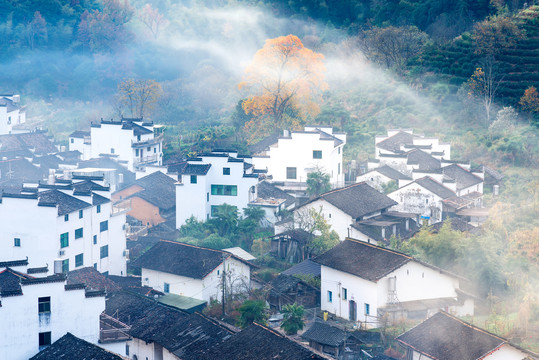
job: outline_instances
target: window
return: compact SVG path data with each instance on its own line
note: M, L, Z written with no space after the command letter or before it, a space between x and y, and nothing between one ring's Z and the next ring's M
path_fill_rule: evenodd
M297 176L296 171L296 167L287 167L286 170L286 178L289 179L296 179Z
M100 213L101 211L101 205L97 205L97 213Z
M110 152L111 154L115 154L115 149L113 148L111 148Z
M100 232L103 232L108 230L108 220L107 220L100 222Z
M50 331L48 332L43 332L39 333L39 344L40 350L47 346L51 344L51 333Z
M210 193L208 191L207 194L207 202L209 202Z
M318 150L313 150L313 159L322 159L322 151Z
M154 154L155 153L157 152L157 148L155 146L153 149Z
M370 313L370 304L365 303L365 315L369 315Z
M235 185L211 185L211 195L216 195L233 196L237 196L237 186Z
M8 117L8 119L7 124L10 125L11 123L11 117Z
M211 208L211 212L210 210L211 216L211 217L215 217L218 211L219 207L216 205L212 205Z
M97 263L93 263L95 264L93 266L96 271L97 269Z
M164 291L165 293L169 293L170 291L170 284L165 282L164 285Z
M64 220L65 222L69 221L69 214L65 214L64 216Z
M338 150L338 154L342 153L341 152L341 147L339 147Z
M71 137L70 141L73 145L74 142L74 139L72 138Z
M107 245L100 247L100 258L102 259L108 257L108 245Z
M328 291L327 293L328 297L328 302L330 302L331 304L332 300L332 291Z
M83 217L83 210L79 210L79 219L82 219Z
M343 300L347 300L347 290L348 289L344 288L342 290L342 296Z
M94 235L93 238L93 244L97 244L97 235Z
M83 236L83 228L79 228L75 230L75 239L82 238Z
M228 167L224 167L223 170L223 175L230 175L230 168Z
M76 255L75 258L75 267L78 267L83 266L83 253Z
M148 152L151 151L151 147L147 147L147 150Z
M426 201L426 204L428 204L428 199L424 200Z
M61 234L60 237L61 248L63 248L69 246L69 233L66 232L66 233Z
M66 259L62 261L62 272L65 273L69 272L69 259Z
M129 344L126 344L125 353L126 351L126 356L129 356Z
M50 297L39 297L38 300L38 313L48 313L51 311L50 302Z
M195 175L191 175L190 178L190 183L193 184L197 184L197 176Z
M139 149L135 149L135 154L138 158L139 154Z
M19 247L21 246L21 242L20 238L14 238L14 245L15 247Z
M341 165L342 164L338 163L338 174L342 173L341 172Z

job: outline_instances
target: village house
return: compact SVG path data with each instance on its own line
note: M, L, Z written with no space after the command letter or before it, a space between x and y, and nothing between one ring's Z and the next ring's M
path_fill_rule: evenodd
M275 134L248 148L253 155L253 165L258 169L267 169L267 173L274 181L290 183L305 183L307 179L307 174L318 169L329 175L333 187L344 186L343 148L346 143L346 133L334 132L332 126L306 126L303 131L284 131L282 136Z
M11 134L13 130L13 128L26 122L26 116L25 109L20 104L20 95L10 94L0 94L0 135Z
M225 287L224 293L229 296L246 294L250 288L252 264L226 251L210 249L173 241L163 241L159 242L133 262L133 266L141 268L142 276L142 284L163 292L191 297L209 302L213 300L221 301L223 292L223 283Z
M422 262L402 253L349 238L313 260L321 264L321 309L337 316L362 323L366 327L378 327L385 321L393 322L403 318L424 318L442 308L460 315L474 315L474 299L459 289L460 277L444 270Z
M215 321L199 313L188 313L177 309L169 304L165 305L159 302L168 295L157 298L138 295L131 291L115 292L107 301L105 311L102 315L100 345L108 349L131 359L151 359L184 360L199 359L201 352L205 352L211 347L229 338L236 330L231 327L226 327Z
M258 183L257 188L257 198L248 205L258 207L264 210L265 214L262 225L266 227L273 227L277 222L281 221L282 215L284 211L288 211L293 209L296 203L296 198L267 180L263 180Z
M39 277L13 270L9 262L0 263L0 354L7 359L18 360L28 359L60 338L69 331L87 342L97 343L99 336L99 315L105 308L105 301L104 292L85 289L84 284L67 285L65 274L61 273L61 263L54 263L56 274L45 276L41 272Z
M0 135L0 159L11 159L19 157L31 158L35 155L45 155L57 153L59 150L44 130L36 130L31 132L7 135Z
M337 359L355 359L360 358L363 343L362 338L364 332L358 331L346 331L338 327L325 322L315 321L301 336L303 340L308 341L310 347L318 351L329 355ZM380 339L379 333L372 332L373 335L378 335L378 343Z
M101 119L99 122L91 124L90 133L82 131L76 131L69 136L69 151L76 150L80 152L83 160L88 160L93 158L106 157L114 158L120 163L124 165L128 170L133 171L144 168L147 165L162 165L163 149L162 145L163 139L163 135L161 131L161 127L150 122L146 122L141 118L122 118L118 121Z
M288 360L313 360L332 359L327 356L310 349L307 347L278 332L260 324L254 323L245 329L233 335L228 339L214 346L198 358L200 360L211 360L223 358L224 355L227 359L241 360L273 360L277 359Z
M366 182L370 186L381 192L391 183L393 182L397 188L399 188L412 181L411 177L407 176L400 172L387 165L384 165L369 171L361 175L357 176L356 183L362 182Z
M118 355L102 348L87 341L81 339L68 332L63 336L38 354L30 358L30 360L46 360L69 359L81 359L104 360L125 360L126 358Z
M270 306L270 310L280 311L284 305L294 304L295 303L302 306L305 308L312 308L320 306L320 290L295 276L281 274L271 281L268 286L269 290L267 300Z
M406 359L445 360L457 359L462 360L522 360L539 359L539 355L519 347L500 337L461 320L446 312L438 312L412 329L397 337L397 341L406 351Z
M0 230L0 237L6 240L0 243L0 260L27 257L32 267L51 266L48 271L52 271L52 264L60 259L64 272L91 265L100 272L121 275L126 274L126 244L124 228L125 220L125 212L117 211L112 208L110 189L100 184L100 179L79 178L71 180L57 180L52 177L48 183L41 183L36 187L24 188L18 193L2 193L0 205L0 216L2 223ZM30 221L33 226L28 226Z
M392 130L388 130L387 135L377 135L375 138L375 145L376 151L375 155L377 159L384 155L395 155L402 154L415 149L419 149L439 159L443 158L447 159L451 159L451 148L450 144L440 142L438 138L414 134L412 129L396 129Z
M176 186L176 225L178 229L192 216L199 221L204 221L213 216L219 205L226 204L236 206L239 212L257 198L258 173L254 169L249 157L240 156L235 152L224 150L216 150L211 153L201 154L197 157L168 167L169 173L178 175Z
M137 180L130 185L112 194L112 201L117 202L129 200L131 209L127 212L127 216L133 218L142 225L147 227L151 227L164 222L170 219L175 221L176 216L175 211L176 206L175 195L176 188L175 185L176 181L172 178L160 172L155 172Z
M430 177L423 177L412 182L388 194L388 197L392 199L398 204L393 209L403 212L417 214L419 215L422 221L430 225L445 219L443 200L456 196L455 192L434 179Z
M351 224L350 237L376 245L389 245L392 237L402 240L406 240L412 237L419 229L418 215L417 214L394 211L387 211L379 215L368 219L355 222Z
M387 212L390 208L398 204L394 200L376 190L364 182L350 185L346 187L333 190L319 196L298 207L294 211L294 228L303 228L305 223L311 222L309 212L310 210L319 211L323 214L324 218L331 227L331 229L336 231L341 240L352 235L352 224L356 222L369 219Z

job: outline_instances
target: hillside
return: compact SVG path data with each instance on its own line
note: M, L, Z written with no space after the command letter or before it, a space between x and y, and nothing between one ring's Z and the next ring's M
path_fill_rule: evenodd
M525 34L525 38L517 42L515 46L503 48L500 54L496 56L498 76L501 80L497 93L499 102L517 107L520 98L529 86L539 87L539 6L532 6L529 8L521 11L512 19ZM456 39L446 44L430 46L421 56L414 59L410 64L410 68L422 74L423 80L427 83L433 84L439 81L445 81L450 84L451 91L456 92L459 86L470 78L476 67L480 66L481 57L474 53L475 50L471 33L465 33Z

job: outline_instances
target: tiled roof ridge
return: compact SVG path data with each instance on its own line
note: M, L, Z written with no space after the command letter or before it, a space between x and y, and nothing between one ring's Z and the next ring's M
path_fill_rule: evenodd
M392 249L387 248L372 244L367 242L352 238L346 236L345 240L347 240L374 248L380 250L381 250L398 255L404 256L405 257L410 260L416 260L411 256L406 254Z
M19 272L10 268L11 267L6 267L4 270L0 271L0 275L1 274L5 272L9 272L14 275L19 277L20 278L25 278L25 276L29 277L33 279L35 279L35 277L29 275L21 272Z
M229 254L227 255L232 256L234 255L230 253L222 250L207 248L191 244L180 242L177 241L160 239L160 242L165 242L187 246L204 250L208 250L223 254Z
M349 189L363 184L367 184L366 181L362 181L362 182L351 184L347 186L339 188L334 189L320 195L315 199L317 199L321 198L326 195L341 191Z
M483 181L485 181L484 180L480 178L480 177L476 175L470 170L468 170L460 165L461 164L456 163L452 163L452 164L447 166L447 167L456 166L468 173L480 180ZM443 171L443 168L442 169Z
M28 257L26 257L26 259L19 260L15 260L7 261L0 262L0 267L4 268L9 268L13 266L21 266L28 265Z

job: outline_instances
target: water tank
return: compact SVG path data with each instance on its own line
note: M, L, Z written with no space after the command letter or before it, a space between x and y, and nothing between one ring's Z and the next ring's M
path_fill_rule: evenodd
M54 260L54 274L59 274L63 273L63 260L59 259L55 259L57 260Z
M388 291L391 292L395 292L396 290L396 277L391 277L389 278L388 279Z

